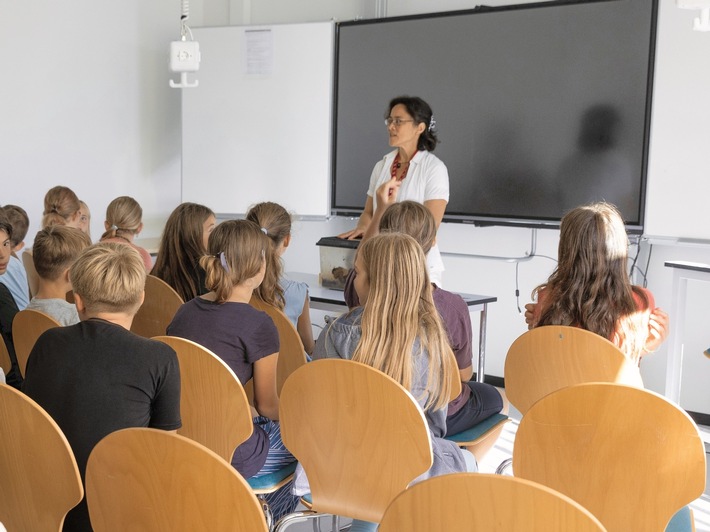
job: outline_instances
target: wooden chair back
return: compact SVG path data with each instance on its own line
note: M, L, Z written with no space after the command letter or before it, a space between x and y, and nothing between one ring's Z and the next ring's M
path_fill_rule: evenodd
M87 501L92 525L96 532L123 530L147 530L159 532L183 532L199 530L221 531L266 532L267 528L263 512L256 498L245 481L233 467L207 448L187 438L161 430L146 428L128 428L109 434L96 445L88 460L86 476Z
M66 513L81 501L84 492L79 471L71 448L59 426L36 402L20 392L6 385L0 385L0 502L0 520L9 531L61 531Z
M510 402L524 415L537 400L554 391L564 387L587 382L612 382L644 388L638 368L610 341L592 332L575 327L561 326L544 326L529 330L516 339L509 349L506 357L504 371L506 394Z
M253 426L250 408L244 391L238 379L231 369L217 356L209 350L192 341L177 337L159 336L154 338L172 347L177 354L180 368L181 382L181 412L182 426L177 433L198 442L214 452L229 463L237 446L245 441L252 434Z
M50 328L62 326L54 318L40 311L32 309L24 309L16 314L12 324L13 340L20 373L24 378L27 363L30 353L40 335Z
M309 480L314 511L379 522L385 509L396 495L408 486L411 481L428 470L432 463L430 434L422 411L410 394L389 376L367 365L347 360L326 359L311 362L295 371L284 384L280 401L280 423L283 442L302 465Z
M181 297L173 288L160 278L148 274L146 279L145 290L145 300L134 317L131 327L131 331L140 336L147 338L166 334L166 330L183 301Z
M486 530L500 532L517 532L523 530L530 532L597 532L606 530L590 512L568 497L540 484L514 477L475 473L459 473L430 478L407 489L397 496L387 509L378 528L378 532L448 532L458 530Z
M21 257L26 273L28 281L29 296L31 298L35 296L39 287L39 277L34 265L32 252L31 248L26 248L22 253Z
M523 417L516 434L513 455L513 467L516 476L541 483L570 497L592 512L609 531L663 531L671 518L676 512L703 494L706 482L706 461L704 444L692 419L676 405L654 392L624 385L609 383L587 383L561 389L536 402Z
M10 356L3 338L0 335L0 367L3 371L6 376L8 374L12 366L12 364Z
M280 396L285 380L298 368L306 364L307 360L305 354L304 346L296 329L286 315L280 310L273 306L266 303L254 295L249 303L255 308L267 313L272 319L278 330L280 345L277 368L277 392Z

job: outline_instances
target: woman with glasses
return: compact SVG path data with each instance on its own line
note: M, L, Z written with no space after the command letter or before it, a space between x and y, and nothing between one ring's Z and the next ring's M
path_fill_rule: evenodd
M433 114L429 105L419 97L401 96L390 101L385 119L390 144L394 149L376 164L370 178L365 208L358 221L356 228L338 236L347 239L367 238L376 234L380 219L386 208L393 203L408 200L416 201L425 205L433 215L438 229L443 217L449 197L449 181L447 167L432 153L438 142ZM427 256L431 280L441 287L441 274L444 269L438 247L434 246Z

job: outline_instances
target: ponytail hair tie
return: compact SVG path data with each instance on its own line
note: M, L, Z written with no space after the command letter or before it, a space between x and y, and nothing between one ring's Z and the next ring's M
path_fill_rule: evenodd
M226 258L224 253L223 251L218 254L218 257L222 266L228 274L230 271L229 266L226 260Z
M115 225L111 225L110 230L113 231L117 231L119 228L114 224Z
M436 120L435 120L433 115L432 115L429 122L428 131L431 131L435 129L436 127Z
M268 232L267 228L263 227L260 228L263 233L268 236Z

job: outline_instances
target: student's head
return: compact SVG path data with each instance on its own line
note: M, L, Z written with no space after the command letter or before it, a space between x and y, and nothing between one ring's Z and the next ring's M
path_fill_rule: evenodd
M284 304L283 290L279 284L283 268L280 257L290 242L292 216L279 204L271 202L263 202L251 207L247 213L246 219L255 223L268 237L271 243L266 252L266 275L258 290L259 297L266 302L279 308L283 308Z
M441 321L433 301L426 261L422 248L411 236L400 233L382 233L361 244L356 259L357 276L354 284L364 308L362 318L362 336L352 359L370 365L388 374L410 391L413 380L417 340L420 349L429 353L430 361L427 390L430 394L426 403L440 408L447 403L450 389L449 375L453 373L455 362Z
M40 230L35 237L32 252L33 262L38 275L42 279L50 281L57 281L64 275L84 249L91 245L88 235L80 230L66 226L56 225Z
M2 212L0 212L0 276L6 273L13 247L12 244L12 226Z
M255 223L247 220L228 220L219 224L210 235L208 243L208 255L203 257L200 262L206 273L206 288L215 293L217 302L227 302L235 286L245 285L252 289L256 289L263 279L265 271L265 252L270 243L267 237Z
M88 206L84 201L80 200L79 223L79 229L86 233L90 237L91 212Z
M172 211L164 227L155 264L151 274L160 278L172 286L186 302L200 294L197 278L200 258L207 253L208 240L209 236L216 226L216 219L212 210L205 206L194 203L182 203Z
M145 286L146 272L142 259L137 251L130 246L117 243L99 243L91 246L81 253L70 269L70 277L74 293L79 296L88 314L105 313L119 313L134 315L142 304Z
M136 200L128 196L121 196L111 201L107 208L106 213L105 227L106 231L102 236L102 239L108 238L123 237L131 239L143 229L142 219L143 210Z
M51 225L68 225L74 227L78 227L79 219L80 203L78 198L72 190L64 186L55 186L46 193L44 200L44 208L42 222L42 227L47 227Z
M426 255L435 243L437 233L435 220L432 214L423 204L416 202L407 200L390 205L386 210L383 215L379 226L380 232L400 232L412 236L421 246Z
M402 106L398 108L406 114L405 119L414 121L411 123L406 123L402 125L408 127L411 125L416 128L419 124L423 124L422 131L418 138L417 149L420 150L433 151L437 145L438 141L432 110L428 103L419 97L405 96L400 96L391 100L388 106L385 118L386 119L392 116L396 106Z
M13 228L12 243L14 252L19 252L24 246L24 240L28 230L29 224L29 218L25 210L18 206L9 204L2 207L2 211L5 216Z

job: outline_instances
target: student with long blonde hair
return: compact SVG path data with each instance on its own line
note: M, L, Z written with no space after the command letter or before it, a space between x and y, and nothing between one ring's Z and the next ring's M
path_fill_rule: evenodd
M419 479L455 472L475 471L477 467L473 455L458 448L455 443L443 439L446 434L446 417L451 388L451 376L456 370L456 363L441 320L434 304L425 255L420 245L410 236L400 233L383 233L368 240L361 245L355 263L357 274L354 284L362 305L335 320L330 326L329 341L337 345L340 356L367 364L387 374L411 392L424 411L432 437L434 462L430 470ZM374 524L355 520L352 531L374 530Z
M304 346L306 353L311 354L314 346L307 284L289 279L285 275L283 271L282 255L291 243L291 231L292 221L291 216L282 205L271 202L264 202L250 207L245 219L255 222L269 238L272 244L267 251L267 270L264 280L256 292L263 301L283 311L297 330Z
M218 225L208 239L208 253L200 261L206 273L206 286L210 291L187 302L180 307L167 329L167 334L192 340L209 349L222 359L234 372L243 385L253 379L255 417L253 433L245 442L238 446L232 459L232 465L246 478L264 476L296 460L283 446L278 422L279 400L276 390L276 370L279 348L278 332L271 318L249 304L251 297L262 281L266 272L265 251L270 242L257 225L248 220L229 220ZM290 485L267 497L275 519L293 510L297 502L290 494Z
M650 290L631 284L628 273L628 239L623 221L616 207L606 202L599 202L574 208L564 216L561 222L557 267L549 279L534 290L533 297L538 303L526 308L533 313L529 318L531 328L546 325L572 325L591 331L614 342L631 360L638 362L646 354L655 350L665 338L668 324L668 315L656 306Z
M102 242L113 242L126 244L131 246L140 254L147 272L152 269L152 259L148 251L134 243L134 239L143 230L142 216L143 212L141 206L134 198L127 196L121 196L111 201L106 210L105 231L100 240Z

